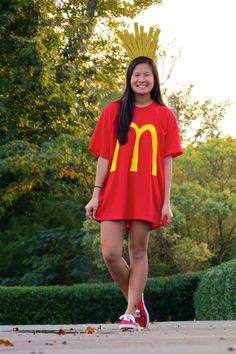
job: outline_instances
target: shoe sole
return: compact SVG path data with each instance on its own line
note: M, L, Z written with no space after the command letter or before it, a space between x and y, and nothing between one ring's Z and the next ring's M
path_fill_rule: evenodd
M136 329L124 328L120 329L121 332L135 332Z
M130 326L124 325L120 325L119 328L120 329L123 331L134 331L136 328L136 326Z

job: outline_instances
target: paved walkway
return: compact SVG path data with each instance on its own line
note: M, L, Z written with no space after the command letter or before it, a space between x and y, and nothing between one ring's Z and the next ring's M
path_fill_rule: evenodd
M188 322L171 322L153 323L149 330L139 330L133 333L127 332L120 332L115 324L89 325L46 325L24 326L0 326L0 353L35 354L89 354L93 353L100 354L155 354L222 354L232 352L236 352L236 321L190 321Z

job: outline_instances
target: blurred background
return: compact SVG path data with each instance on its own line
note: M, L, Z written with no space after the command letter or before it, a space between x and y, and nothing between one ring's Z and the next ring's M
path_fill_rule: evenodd
M175 160L172 193L173 220L169 226L153 231L149 248L150 276L155 277L204 270L236 257L236 198L235 75L235 22L233 18L235 4L233 0L220 1L216 0L111 1L81 0L1 0L0 7L0 285L41 285L107 282L111 280L100 255L99 224L85 220L84 207L90 198L93 189L96 161L87 151L88 142L102 109L107 103L120 97L123 89L128 59L117 35L117 31L124 28L132 29L135 20L147 27L154 25L161 29L160 43L157 53L157 61L164 101L175 113L179 124L184 152L182 157Z

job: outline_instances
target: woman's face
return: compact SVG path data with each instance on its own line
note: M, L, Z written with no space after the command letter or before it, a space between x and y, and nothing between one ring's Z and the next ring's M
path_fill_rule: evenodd
M137 64L133 71L130 82L132 90L133 90L135 94L141 95L145 95L150 94L151 90L153 89L154 83L154 76L152 70L152 69L148 64L144 63L140 64Z

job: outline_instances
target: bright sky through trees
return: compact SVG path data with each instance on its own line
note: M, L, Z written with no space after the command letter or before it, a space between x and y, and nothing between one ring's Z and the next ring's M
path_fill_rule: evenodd
M160 43L172 43L174 40L173 50L177 50L181 49L182 53L175 67L171 80L172 85L176 84L178 88L189 83L194 83L195 87L193 91L194 98L203 100L211 97L215 101L230 99L233 103L229 109L225 118L222 123L222 129L224 134L228 134L236 136L236 90L235 86L236 80L236 43L235 39L236 27L235 15L236 11L236 0L164 0L162 5L155 5L135 19L146 27L156 25L161 28Z

